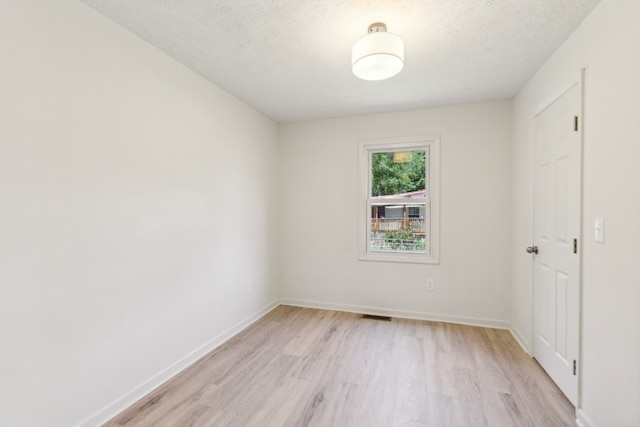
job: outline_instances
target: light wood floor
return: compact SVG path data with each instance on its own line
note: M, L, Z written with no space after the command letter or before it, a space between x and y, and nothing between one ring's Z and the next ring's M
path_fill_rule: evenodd
M109 422L107 426L329 426L435 426L575 426L574 408L545 374L536 362L523 352L508 331L432 322L398 319L388 321L364 319L358 314L280 306L248 328Z

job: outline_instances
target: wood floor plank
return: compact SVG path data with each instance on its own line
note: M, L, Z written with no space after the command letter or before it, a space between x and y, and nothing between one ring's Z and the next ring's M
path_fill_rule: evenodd
M332 324L332 319L335 314L331 312L321 311L317 311L299 330L297 334L291 339L283 349L283 353L299 356L306 354L311 346L315 347L320 340L322 335L327 331L326 326Z
M398 364L386 358L377 359L377 366L364 392L363 401L357 421L355 425L360 427L379 426L392 426L395 407L395 399L397 391L398 382L397 380L399 367Z
M186 426L262 427L279 426L395 427L424 426L442 427L481 426L500 427L575 426L574 408L536 362L524 353L508 331L442 323L394 318L390 321L367 319L353 313L280 306L107 423L107 427Z
M300 398L309 387L309 381L290 377L285 377L270 395L266 396L266 400L262 408L250 417L247 427L283 426L299 404Z
M426 367L424 361L424 356L423 343L418 337L412 336L402 336L397 339L399 349L402 356L399 362L399 367L397 381L397 385L396 402L394 414L395 418L426 424L429 418L427 400L428 392L426 387L424 387L424 378L426 378Z

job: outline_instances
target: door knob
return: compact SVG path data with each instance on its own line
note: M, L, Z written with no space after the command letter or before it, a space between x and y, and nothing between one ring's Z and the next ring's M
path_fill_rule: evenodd
M530 254L532 253L534 254L538 254L538 247L536 246L531 246L526 248L526 252Z

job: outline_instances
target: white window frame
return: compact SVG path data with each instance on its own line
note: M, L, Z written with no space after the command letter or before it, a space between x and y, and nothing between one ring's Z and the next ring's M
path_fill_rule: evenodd
M426 136L386 139L362 140L359 143L359 183L358 216L358 259L364 261L372 261L410 263L439 264L439 246L440 168L440 136L436 135ZM414 151L428 148L428 165L426 169L428 189L425 199L389 199L389 204L398 204L425 203L425 217L429 218L427 245L425 252L414 253L406 252L380 252L371 250L371 222L370 218L373 199L371 195L371 166L373 153L396 151Z

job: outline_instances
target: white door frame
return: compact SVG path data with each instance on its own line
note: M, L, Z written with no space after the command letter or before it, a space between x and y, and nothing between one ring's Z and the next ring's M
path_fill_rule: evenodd
M582 67L579 74L563 85L535 109L532 119L535 121L538 115L562 96L574 86L578 85L579 118L577 136L579 142L578 155L579 178L578 180L579 208L578 264L579 262L578 277L578 336L577 372L578 388L578 396L576 410L582 406L582 371L583 349L582 343L583 311L583 285L582 281L583 265L583 256L585 236L584 229L584 205L583 190L584 170L583 163L584 123L584 98L586 69ZM533 358L535 342L535 312L534 283L534 268L531 272L531 335L531 341L530 356ZM532 191L531 196L532 215L531 234L531 241L535 246L535 191ZM532 148L532 182L535 187L535 161L535 137Z

